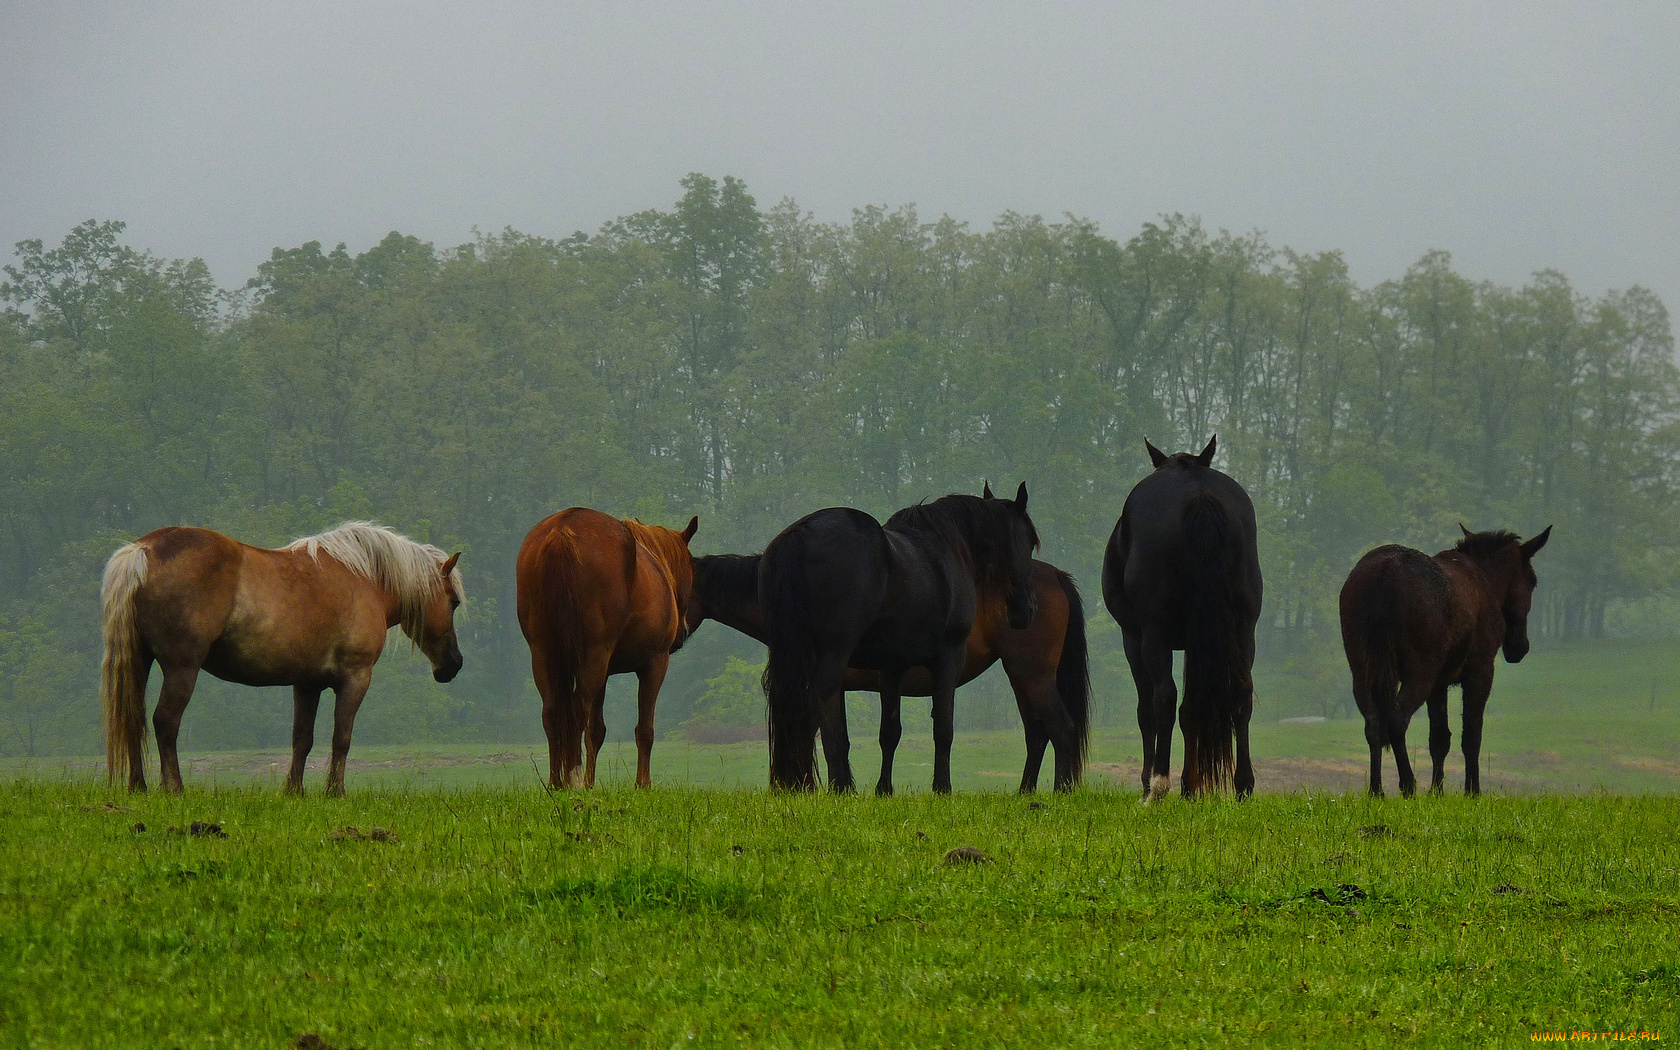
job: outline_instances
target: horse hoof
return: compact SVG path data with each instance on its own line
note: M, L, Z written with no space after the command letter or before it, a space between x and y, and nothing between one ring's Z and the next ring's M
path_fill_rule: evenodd
M1151 778L1149 793L1149 800L1156 801L1162 799L1167 795L1170 789L1170 778L1165 775L1156 775Z

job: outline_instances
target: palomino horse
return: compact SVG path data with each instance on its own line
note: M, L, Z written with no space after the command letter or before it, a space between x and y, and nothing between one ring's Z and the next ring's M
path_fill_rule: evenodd
M458 558L368 522L348 522L329 532L298 540L278 551L251 547L204 528L163 527L117 550L105 568L102 590L104 645L102 688L109 775L114 780L127 770L130 790L144 790L145 687L154 659L162 668L163 684L153 717L164 789L178 793L182 787L177 751L178 728L201 669L223 680L251 686L294 686L293 758L285 790L300 793L320 696L329 686L337 695L327 793L341 796L353 725L390 627L399 625L431 661L436 681L450 682L463 666L452 617L464 598Z
M934 792L949 792L955 685L964 665L982 585L1002 591L1009 626L1021 631L1032 622L1036 603L1031 582L1032 552L1038 545L1023 483L1013 502L956 494L896 512L884 526L864 512L837 507L809 514L777 535L764 552L757 578L769 649L765 678L770 724L771 786L807 790L815 787L815 739L824 703L841 692L847 668L880 672L882 765L877 794L892 794L892 758L901 737L900 704L905 673L922 666L930 673L935 739Z
M517 616L531 653L533 676L542 701L542 721L549 741L551 785L569 788L578 786L583 761L582 737L589 730L587 768L581 772L582 786L594 786L598 753L605 739L604 701L608 676L632 671L638 675L637 787L649 787L655 708L671 653L680 647L693 627L688 619L694 567L687 545L699 526L695 517L681 533L583 508L573 508L554 514L534 527L524 540L517 559Z
M1508 663L1520 662L1528 651L1527 620L1537 579L1530 560L1548 542L1551 526L1526 542L1506 530L1472 533L1460 525L1465 537L1453 548L1431 558L1416 550L1396 545L1381 546L1364 555L1350 573L1339 595L1342 637L1370 751L1369 793L1381 797L1381 751L1391 747L1403 796L1412 796L1416 787L1404 739L1410 719L1420 707L1428 705L1433 792L1441 791L1451 739L1447 716L1447 689L1455 683L1461 686L1466 795L1479 795L1479 757L1485 708L1494 678L1495 655L1502 649Z
M1125 652L1139 696L1138 719L1143 742L1143 784L1146 800L1161 798L1168 789L1176 693L1172 675L1172 651L1185 650L1183 707L1177 711L1186 746L1181 786L1185 798L1231 784L1233 766L1238 797L1252 793L1254 781L1248 743L1256 624L1261 610L1263 587L1257 552L1255 513L1248 495L1236 481L1211 467L1216 437L1198 454L1165 454L1145 441L1155 470L1132 489L1104 554L1103 589L1106 605L1122 629Z
M1050 564L1033 560L1031 582L1039 612L1024 631L1009 627L1004 597L999 587L981 587L977 611L957 685L966 684L1001 660L1015 694L1026 735L1027 755L1020 785L1022 794L1036 791L1046 744L1055 745L1055 789L1070 790L1080 782L1087 741L1090 691L1083 605L1073 577ZM767 636L757 586L760 555L714 555L695 558L694 623L711 618L762 642ZM845 719L844 692L824 702L821 735L830 775L830 788L838 792L852 790ZM880 672L848 668L842 691L881 692ZM902 696L931 696L933 680L924 667L907 670L901 682Z

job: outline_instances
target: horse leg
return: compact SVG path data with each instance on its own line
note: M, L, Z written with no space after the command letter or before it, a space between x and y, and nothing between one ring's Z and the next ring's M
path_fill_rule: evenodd
M294 687L294 722L292 734L292 761L284 789L285 794L303 795L303 779L307 757L312 747L315 725L322 688L299 685Z
M564 742L564 780L566 788L593 788L598 753L605 740L604 701L609 676L610 652L592 653L583 662L579 670L577 688L574 700L574 716L581 724L575 732L568 733ZM583 750L587 744L587 755Z
M1148 798L1155 801L1163 798L1170 788L1170 768L1173 730L1177 719L1178 694L1172 674L1173 651L1165 639L1152 632L1143 640L1142 653L1148 678L1152 685L1152 723L1154 730L1153 762L1149 771Z
M877 796L891 796L894 792L892 773L895 752L902 736L901 707L901 697L899 693L899 674L882 672L881 679L881 718L879 736L881 755L881 768L876 790Z
M1396 705L1387 716L1387 736L1398 774L1400 790L1403 797L1410 798L1415 794L1416 781L1411 766L1405 738L1411 714L1424 705L1423 698L1417 697L1418 688L1406 681L1402 686Z
M1461 745L1465 762L1465 795L1479 796L1479 765L1485 707L1491 691L1492 671L1491 665L1485 673L1477 672L1466 675L1461 688L1463 701Z
M929 669L932 674L932 707L933 733L935 746L933 790L937 794L948 794L952 791L951 774L951 750L954 739L954 694L963 651L959 649L954 659L948 657Z
M127 743L129 776L128 789L132 792L146 792L147 786L144 771L145 752L143 734L133 733ZM153 658L142 648L136 658L135 676L143 713L143 707Z
M1154 765L1155 733L1154 728L1154 690L1147 663L1143 657L1141 633L1128 629L1123 629L1123 645L1129 668L1138 696L1137 717L1143 749L1143 760L1141 774L1143 796L1146 801L1150 798L1151 776Z
M830 792L837 794L850 794L855 792L855 782L849 762L849 736L845 704L845 690L829 694L821 704L820 731L825 761L827 765Z
M1237 752L1234 785L1236 797L1240 800L1253 794L1255 780L1249 746L1249 728L1253 707L1252 678L1244 675L1246 684L1239 702L1235 728L1235 738Z
M153 728L156 736L160 761L160 780L164 791L177 794L184 790L179 768L177 746L178 733L183 713L191 698L199 671L198 666L165 668L159 700L153 715Z
M587 790L595 785L598 754L604 743L607 732L604 716L604 688L598 698L588 706L590 713L584 760L585 764L583 785Z
M638 788L651 787L651 753L654 741L654 715L659 692L668 669L669 654L661 654L650 661L647 667L638 672L638 721L635 733L638 751L636 782Z
M1432 778L1430 793L1438 796L1442 791L1444 784L1444 763L1450 751L1451 737L1448 715L1447 686L1443 684L1438 686L1430 695L1427 707L1429 722L1429 744L1432 763Z
M1023 723L1026 748L1026 757L1018 792L1022 794L1036 793L1044 753L1049 741L1049 735L1034 713L1028 709L1026 702L1018 697Z
M326 792L329 797L342 797L344 793L345 768L356 714L371 682L371 667L352 670L335 688L334 727L332 741L332 751L327 779Z
M1384 797L1381 772L1382 764L1381 754L1388 741L1381 714L1374 712L1365 718L1365 733L1370 755L1370 765L1368 789L1370 796L1377 798Z

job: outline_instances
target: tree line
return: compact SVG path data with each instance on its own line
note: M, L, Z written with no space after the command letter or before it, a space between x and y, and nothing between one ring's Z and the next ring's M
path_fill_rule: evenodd
M1470 279L1433 251L1396 278L1360 288L1339 252L1301 253L1169 215L1121 241L1086 220L1005 213L987 228L870 205L843 223L821 223L790 200L762 209L739 179L691 174L677 203L555 240L508 230L445 249L395 232L360 255L314 242L276 250L243 288L220 289L201 260L165 260L125 245L122 222L84 222L57 244L20 241L0 289L0 755L89 749L97 721L98 579L103 559L119 544L163 524L192 523L272 546L352 517L371 517L424 541L466 550L465 672L447 691L399 662L381 665L368 715L387 704L387 739L535 732L535 700L513 612L513 553L536 520L572 504L674 526L700 514L696 551L755 551L801 513L843 503L883 516L923 498L1026 480L1048 558L1083 579L1094 611L1101 551L1128 489L1148 469L1142 443L1197 450L1217 431L1221 467L1247 486L1259 510L1267 591L1261 658L1298 669L1311 690L1341 691L1335 588L1362 550L1389 540L1437 551L1470 527L1557 528L1543 562L1533 630L1541 641L1601 636L1620 610L1674 593L1680 388L1665 304L1642 288L1586 297L1553 270L1516 289ZM678 725L739 645L701 633L692 659L675 661L660 724ZM290 705L228 698L228 710L277 732L241 735L234 718L204 741L226 746L282 742Z

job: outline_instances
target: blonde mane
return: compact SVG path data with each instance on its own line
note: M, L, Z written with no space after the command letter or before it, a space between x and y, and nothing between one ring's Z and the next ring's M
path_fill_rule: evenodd
M305 553L317 561L323 552L354 573L394 593L398 600L400 625L405 634L418 642L427 605L437 597L445 583L440 570L448 555L435 546L415 542L387 527L364 521L350 521L324 533L295 540L284 549ZM458 602L465 598L460 571L457 567L451 572L447 583Z

